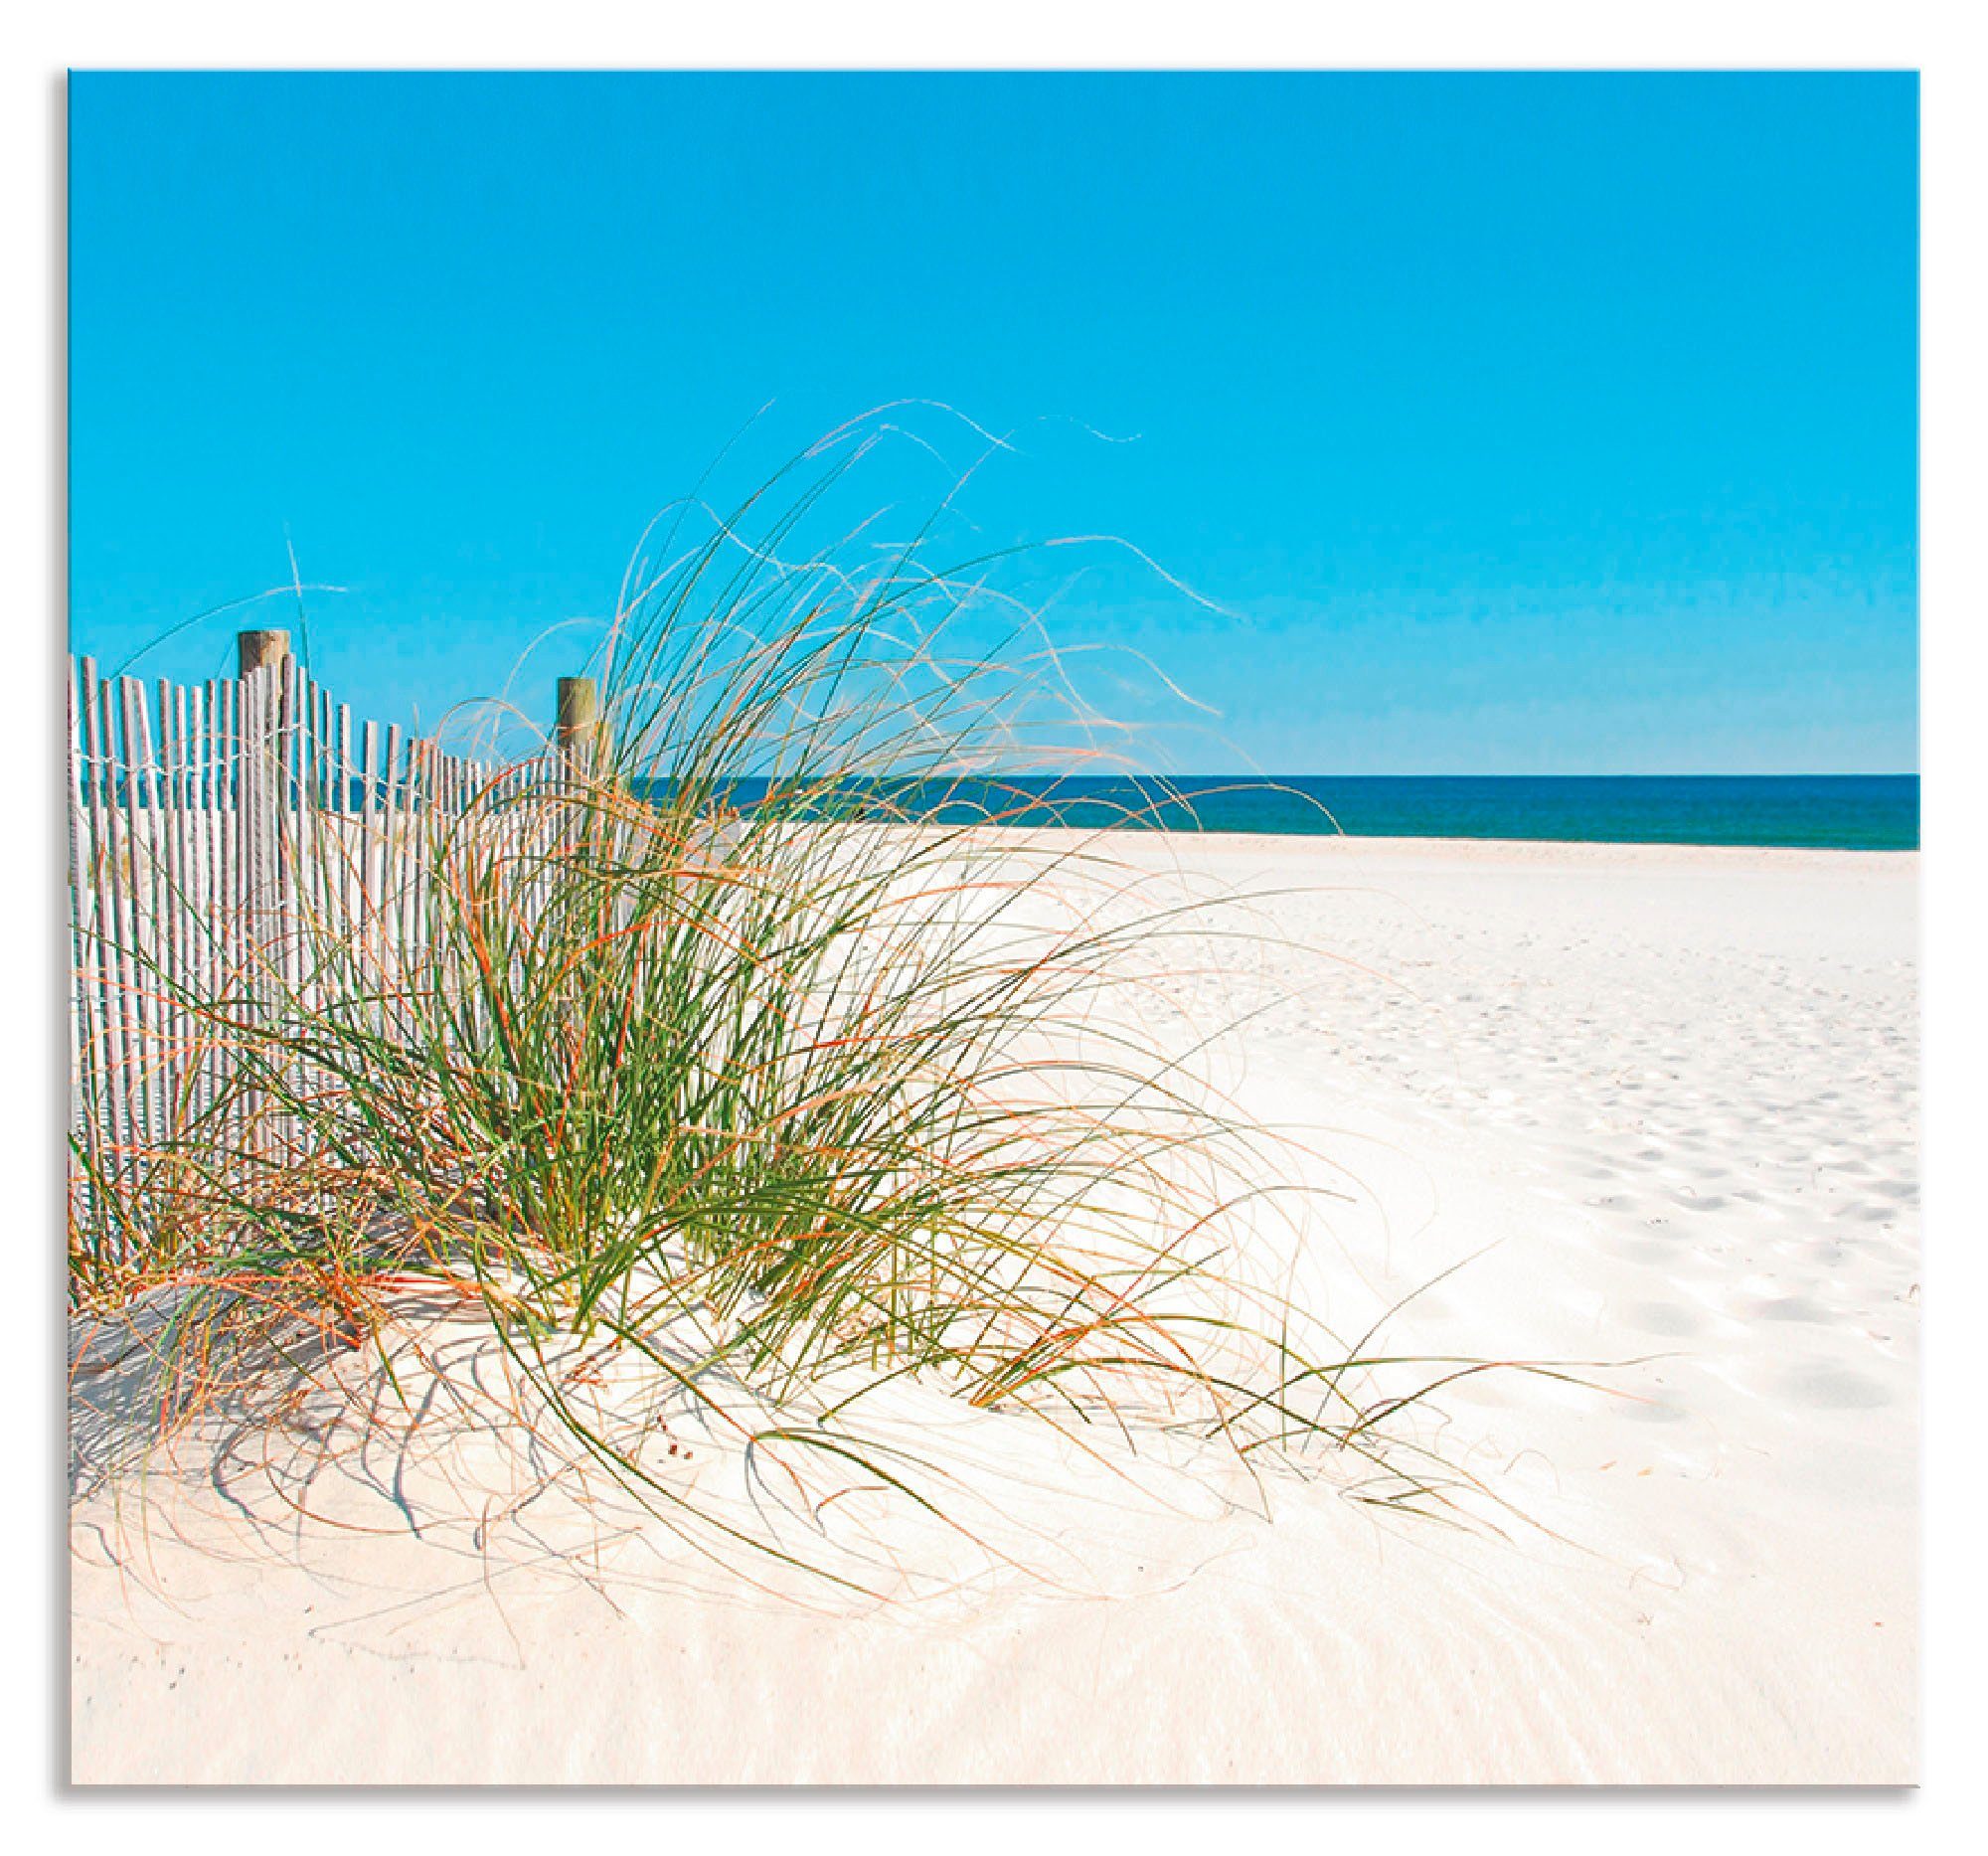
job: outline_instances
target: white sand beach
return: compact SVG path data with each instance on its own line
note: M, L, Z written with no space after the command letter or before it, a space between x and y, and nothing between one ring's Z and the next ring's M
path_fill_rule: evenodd
M1215 1054L1248 1112L1300 1132L1337 1191L1331 1253L1304 1260L1344 1332L1460 1263L1388 1330L1402 1352L1593 1363L1604 1392L1514 1373L1476 1377L1439 1395L1438 1447L1510 1506L1502 1533L1387 1514L1349 1498L1343 1478L1271 1480L1267 1520L1151 1457L1122 1498L1106 1472L996 1418L961 1428L960 1452L980 1462L991 1526L1070 1555L1062 1590L1019 1576L984 1580L936 1604L860 1607L736 1590L644 1537L640 1513L549 1497L541 1515L490 1517L525 1474L490 1437L465 1438L446 1467L378 1465L297 1511L249 1477L117 1478L88 1485L72 1506L71 1767L78 1781L643 1782L1909 1782L1917 1776L1918 857L1912 854L1219 837L1126 839L1127 856L1180 859L1197 883L1261 893L1256 919L1312 953L1224 952L1177 1006L1254 1013ZM949 1422L908 1395L908 1428Z

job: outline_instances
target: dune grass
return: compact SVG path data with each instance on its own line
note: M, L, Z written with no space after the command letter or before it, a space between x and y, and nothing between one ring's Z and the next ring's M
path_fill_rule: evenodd
M865 1434L867 1404L907 1380L974 1409L1031 1415L1069 1434L1190 1435L1249 1466L1332 1459L1375 1500L1439 1510L1448 1472L1392 1433L1426 1382L1476 1365L1430 1362L1409 1390L1377 1391L1381 1348L1338 1343L1278 1286L1318 1208L1196 1074L1194 1042L1167 1011L1170 978L1241 928L1204 906L1153 896L1103 832L1006 832L1005 776L1095 753L1094 734L1024 611L989 648L989 561L932 572L918 543L874 560L840 545L781 559L861 445L782 478L627 590L599 662L605 719L591 742L515 758L451 814L425 817L421 881L366 922L304 923L305 954L180 1002L200 1041L228 1054L225 1088L83 1196L71 1235L73 1303L99 1314L169 1290L170 1406L189 1413L216 1396L245 1340L364 1353L393 1329L403 1297L441 1293L485 1318L542 1414L669 1522L724 1558L792 1560L792 1547L719 1517L574 1396L576 1360L636 1359L673 1401L739 1428L746 1446L860 1473L929 1510L914 1464ZM335 865L356 854L340 822L300 812L291 853ZM74 1142L82 1170L101 1143Z

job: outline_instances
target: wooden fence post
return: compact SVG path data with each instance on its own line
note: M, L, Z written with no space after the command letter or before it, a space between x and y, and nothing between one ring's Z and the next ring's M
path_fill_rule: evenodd
M289 655L289 632L282 629L245 629L238 632L239 675L245 679L252 670L279 664Z
M601 720L598 689L594 679L586 677L562 677L558 681L556 739L564 760L591 772L605 758L605 738Z

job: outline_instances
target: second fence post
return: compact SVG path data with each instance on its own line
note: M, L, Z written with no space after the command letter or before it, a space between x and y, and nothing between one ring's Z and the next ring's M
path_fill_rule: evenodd
M604 745L598 689L594 679L586 677L560 677L558 684L556 738L563 759L584 773L595 771L603 758Z

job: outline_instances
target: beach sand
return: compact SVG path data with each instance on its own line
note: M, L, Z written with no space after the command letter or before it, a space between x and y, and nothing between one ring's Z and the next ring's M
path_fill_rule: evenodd
M1608 1362L1604 1393L1518 1374L1480 1376L1441 1395L1439 1446L1514 1510L1501 1535L1379 1513L1331 1478L1276 1483L1265 1521L1154 1461L1135 1500L1008 1419L961 1429L1003 1524L1081 1561L1087 1581L986 1580L938 1604L864 1608L763 1598L649 1550L639 1519L550 1496L530 1529L477 1527L519 1472L496 1439L468 1438L420 1494L392 1466L299 1513L194 1477L100 1483L73 1504L71 1765L79 1781L650 1781L1911 1782L1917 1766L1918 1202L1917 855L1234 837L1125 840L1128 857L1179 861L1197 883L1265 892L1253 915L1292 944L1227 952L1172 1002L1191 1013L1256 1012L1216 1054L1247 1111L1300 1132L1341 1197L1315 1276L1342 1296L1342 1327L1462 1263L1403 1312L1391 1338L1424 1353ZM947 1422L911 1399L908 1428Z

